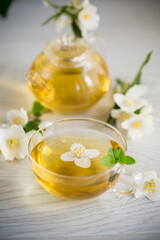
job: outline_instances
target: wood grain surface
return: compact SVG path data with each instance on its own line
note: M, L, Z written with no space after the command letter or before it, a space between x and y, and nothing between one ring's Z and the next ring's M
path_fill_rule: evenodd
M31 170L27 157L25 160L18 160L11 162L0 162L0 239L55 239L60 240L64 239L69 240L117 240L121 239L126 240L160 240L160 202L152 202L146 199L141 200L109 191L94 199L86 201L67 201L53 196L44 190L39 184L35 178ZM142 170L156 170L160 178L160 1L156 0L149 1L145 0L138 1L120 0L101 0L92 2L98 5L101 16L101 20L99 32L104 38L106 43L103 42L100 49L106 55L104 56L108 64L113 86L115 77L127 77L131 81L142 61L150 50L154 50L150 63L145 68L143 74L143 82L149 88L149 92L146 98L154 105L155 131L134 142L128 140L128 152L136 158L137 162L136 167ZM24 76L33 60L43 47L47 41L56 36L52 22L44 28L39 25L52 13L51 9L44 8L42 2L37 0L32 1L16 0L11 7L7 20L0 20L0 118L3 119L7 111L12 108L18 108L23 107L29 110L33 102L33 98L27 87L27 83ZM44 115L43 120L57 120L65 117L80 116L95 118L105 121L112 104L110 93L92 108L84 112L65 115L53 113ZM56 1L62 3L67 1Z

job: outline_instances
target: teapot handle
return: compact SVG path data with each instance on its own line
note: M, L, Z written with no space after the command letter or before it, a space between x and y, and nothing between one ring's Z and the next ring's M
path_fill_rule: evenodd
M26 80L28 80L29 86L36 97L41 101L43 101L49 103L53 101L54 100L55 92L54 88L53 87L49 81L48 82L43 80L39 73L32 71L31 71L26 74Z

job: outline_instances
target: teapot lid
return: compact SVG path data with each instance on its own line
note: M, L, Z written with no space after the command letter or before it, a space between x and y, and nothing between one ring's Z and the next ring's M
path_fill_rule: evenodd
M92 51L92 46L85 40L81 38L76 38L71 34L67 34L60 38L54 39L45 45L44 52L47 57L51 62L52 64L64 67L71 66L71 63L73 66L73 63L79 66L91 53Z

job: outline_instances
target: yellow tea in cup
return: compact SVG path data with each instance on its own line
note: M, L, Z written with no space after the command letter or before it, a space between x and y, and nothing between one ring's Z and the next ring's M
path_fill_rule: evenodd
M33 171L42 186L48 191L62 198L78 200L92 198L97 196L115 185L119 176L118 170L121 165L117 165L111 169L102 165L100 161L103 156L107 154L108 148L112 147L119 148L120 146L111 136L101 129L96 129L94 125L98 125L103 123L96 120L84 119L80 120L76 119L67 119L69 120L64 120L53 123L50 127L45 129L41 136L40 142L34 144L34 135L29 145L33 145L30 150L30 158ZM60 125L57 128L56 125ZM111 131L115 131L112 128Z

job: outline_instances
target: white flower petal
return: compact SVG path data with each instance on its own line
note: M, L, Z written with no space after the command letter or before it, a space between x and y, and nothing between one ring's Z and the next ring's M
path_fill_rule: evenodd
M82 4L81 5L82 7L86 7L90 4L89 0L83 0Z
M13 126L12 124L8 130L7 128L8 134L9 136L14 138L15 137L19 138L17 139L24 138L25 137L25 133L21 125L19 125L13 124Z
M149 115L152 111L152 105L150 104L148 104L142 109L141 113L145 115Z
M71 153L76 157L81 157L85 151L86 149L82 144L78 143L73 143L70 148Z
M121 111L122 110L112 109L111 112L111 116L116 119L119 118Z
M142 134L144 134L145 133L153 130L153 127L152 123L148 122L147 118L145 118L142 114L136 115L136 114L131 117L131 118L127 120L122 123L122 128L126 129L127 131L128 129L128 135L131 139L135 139L142 136Z
M50 5L46 2L48 1L42 0L43 5L46 7L47 7Z
M96 7L92 5L87 3L88 4L84 4L83 9L78 15L78 20L79 26L82 26L83 31L85 29L86 31L90 31L94 30L98 27L100 19L99 15L97 13L97 9Z
M75 164L80 167L85 168L89 168L91 165L91 163L90 159L86 158L76 158L75 160Z
M143 99L137 98L134 96L128 96L127 94L125 95L117 93L113 96L115 103L122 109L120 110L128 113L134 113L134 111L146 105L147 103L147 101ZM114 112L113 113L114 115Z
M89 4L88 3L87 9L90 13L95 14L97 11L97 7L93 5Z
M71 152L67 152L65 153L60 156L60 159L63 161L74 161L75 159L75 158Z
M23 158L28 154L28 140L23 129L21 125L12 125L7 129L3 129L3 133L1 128L1 132L0 143L0 148L2 152L2 153L6 160L12 160L16 158L18 159Z
M117 93L113 95L114 100L117 105L121 107L123 106L123 103L125 99L125 96L122 94Z
M138 187L142 186L143 182L143 176L141 172L133 172L132 176L134 181L135 185Z
M135 140L141 137L142 137L143 131L131 128L132 129L129 129L127 134L130 139Z
M7 129L2 129L1 127L0 132L0 150L2 150L2 149L5 145L8 138L8 133Z
M8 123L13 124L21 125L24 126L28 121L28 116L26 111L22 108L19 110L10 110L7 114L7 119Z
M150 133L154 130L154 126L153 117L150 115L143 115L144 119L144 123L146 130L146 132Z
M12 152L12 153L14 157L13 159L7 159L9 160L13 160L14 158L18 159L22 159L26 157L28 154L28 139L26 138L21 139L19 140L19 144L17 146Z
M58 17L55 21L55 24L56 32L59 33L66 27L71 26L72 22L72 20L70 16L64 13Z
M131 124L132 120L131 118L127 120L123 122L122 122L121 126L123 127L121 128L128 130Z
M146 105L147 103L147 101L143 99L139 99L141 98L137 99L131 99L132 103L133 102L132 104L128 106L123 103L123 105L121 105L121 109L124 111L128 112L129 113L135 113L133 112L140 108ZM127 98L123 101L125 102L125 101Z
M16 158L15 155L15 151L8 149L6 146L1 150L3 155L5 159L5 160L10 161L14 160Z
M135 100L134 105L132 107L133 112L138 109L142 107L143 107L148 104L146 100L144 99L138 98L136 99Z
M92 158L90 159L95 158L100 154L99 150L95 149L87 149L86 151L85 149L84 156L87 158Z
M151 191L144 191L144 195L149 199L153 201L157 201L160 200L160 178L158 178L155 180L156 186L155 190Z
M144 198L144 194L142 190L140 189L136 189L134 193L134 196L137 198Z
M133 97L134 98L138 98L146 94L148 90L149 89L145 86L141 85L136 85L134 86L127 91L126 96Z
M120 130L122 132L126 131L126 129L125 131L123 127L122 129L122 121L119 119L117 119L116 122L116 128Z
M156 179L157 177L157 173L154 171L145 171L144 174L144 181L149 181L153 179Z
M4 129L8 129L9 127L9 125L4 123L0 126L0 128Z

